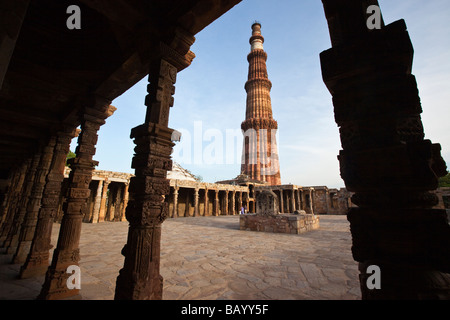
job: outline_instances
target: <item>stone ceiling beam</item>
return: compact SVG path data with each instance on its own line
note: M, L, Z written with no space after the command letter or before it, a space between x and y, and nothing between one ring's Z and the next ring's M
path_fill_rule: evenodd
M0 21L5 22L0 25L0 90L2 87L4 78L8 69L9 64L15 48L17 39L21 29L29 3L29 0L16 0L12 1L8 0L0 0Z

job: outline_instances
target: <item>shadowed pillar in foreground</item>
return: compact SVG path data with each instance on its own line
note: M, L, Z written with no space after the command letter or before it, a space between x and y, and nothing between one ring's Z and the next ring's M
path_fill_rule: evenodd
M359 262L362 299L450 299L450 231L445 210L431 209L439 201L433 192L438 186L438 178L447 174L446 165L440 154L441 146L424 139L424 131L420 115L422 111L415 78L411 73L413 58L413 49L404 21L400 20L385 26L381 20L380 29L369 29L367 25L367 7L379 4L373 0L322 0L330 32L332 48L320 54L323 79L333 97L335 120L339 127L342 147L339 157L341 175L348 190L355 193L352 200L359 208L351 208L348 214L353 242L352 251L354 259ZM371 281L371 265L378 266L380 271L381 289L366 285Z

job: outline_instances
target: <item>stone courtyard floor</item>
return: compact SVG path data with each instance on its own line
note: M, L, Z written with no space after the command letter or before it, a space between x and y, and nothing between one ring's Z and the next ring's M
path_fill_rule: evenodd
M351 237L346 216L320 215L320 229L299 235L264 233L239 230L239 216L204 217L167 219L163 225L161 252L161 273L164 278L163 299L168 300L286 300L290 299L325 300L353 300L361 298L359 286L357 264L351 256ZM88 300L113 300L116 277L123 264L123 257L120 252L127 239L128 222L106 222L98 224L83 224L80 243L81 291L82 298ZM17 299L34 299L39 293L44 277L22 280L16 279L20 265L10 264L11 255L0 254L0 299L6 300ZM60 225L54 224L53 242L55 245Z

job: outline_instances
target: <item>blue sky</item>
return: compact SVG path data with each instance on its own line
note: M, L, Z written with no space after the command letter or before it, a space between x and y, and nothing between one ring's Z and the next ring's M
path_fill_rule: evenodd
M248 64L246 57L250 50L251 24L256 20L262 24L262 33L265 38L264 48L268 55L267 68L273 87L271 92L273 115L279 124L278 141L282 184L313 185L326 185L330 187L343 187L344 183L340 177L337 156L341 148L338 129L334 120L332 99L321 78L319 53L331 47L321 0L245 0L196 35L196 41L190 49L197 55L191 66L178 74L174 106L171 110L169 127L184 132L182 143L178 143L174 150L173 159L208 182L234 178L240 173L240 156L242 148L242 136L237 135L231 140L226 134L240 132L240 124L244 120L246 96L244 85L247 78ZM449 131L450 107L450 5L448 0L379 0L386 25L399 19L405 19L415 51L413 73L417 79L423 110L422 118L427 139L442 145L442 153L446 161L450 161L450 136ZM100 130L95 159L100 162L98 169L133 173L131 166L134 144L129 137L131 129L144 121L147 78L143 80L112 102L118 109ZM208 161L205 155L211 152L216 148L214 161ZM192 141L190 149L187 140ZM72 145L73 151L76 144L75 140Z

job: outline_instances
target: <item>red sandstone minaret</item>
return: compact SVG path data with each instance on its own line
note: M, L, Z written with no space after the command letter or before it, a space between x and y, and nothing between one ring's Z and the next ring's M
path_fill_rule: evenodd
M247 58L249 66L248 80L245 85L245 89L247 93L246 114L245 120L241 125L244 135L244 142L243 155L241 167L241 174L246 174L249 178L267 182L270 185L281 185L278 153L275 135L277 128L277 122L273 119L270 92L272 84L268 78L266 63L267 55L263 48L264 39L261 33L261 24L256 22L252 26L252 37L250 38L251 50Z

